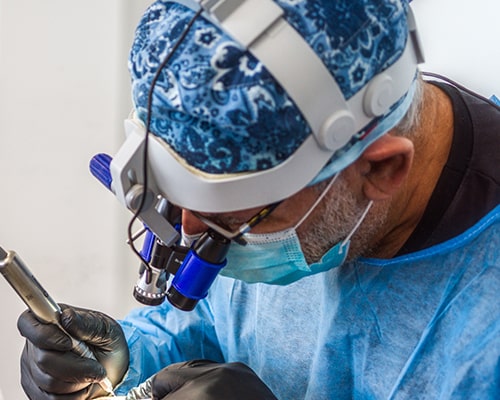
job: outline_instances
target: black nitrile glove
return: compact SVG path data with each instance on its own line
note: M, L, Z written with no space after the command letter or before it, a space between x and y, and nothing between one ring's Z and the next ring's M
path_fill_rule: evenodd
M83 358L71 351L72 345L70 338L54 325L40 323L30 311L26 311L18 318L18 328L20 332L27 340L21 358L21 383L24 390L31 400L59 399L72 400L90 399L105 394L104 390L97 383L107 376L114 385L120 382L128 368L129 358L128 346L121 328L117 322L108 316L99 312L61 305L62 310L61 321L63 328L75 338L86 343L95 355L98 361L87 358Z
M184 400L188 399L199 400L277 400L270 390L250 368L241 363L216 363L206 360L195 360L187 362L172 364L154 375L152 379L153 400Z

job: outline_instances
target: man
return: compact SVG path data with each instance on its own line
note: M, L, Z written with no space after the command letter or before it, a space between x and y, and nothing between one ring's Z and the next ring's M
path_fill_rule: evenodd
M168 150L162 162L186 175L175 183L185 188L176 193L167 185L179 177L169 176L162 188L164 196L182 209L183 242L194 241L209 228L221 232L237 230L264 208L271 211L242 237L246 244L231 243L227 263L208 294L189 314L165 305L137 310L119 324L99 312L65 307L61 324L74 336L89 343L100 363L72 355L70 341L53 327L41 325L27 312L19 318L19 330L28 339L22 358L22 384L31 399L91 398L99 394L97 382L107 375L122 394L153 376L147 384L129 394L136 399L141 391L153 392L153 398L184 399L332 399L497 398L499 391L500 320L497 291L500 275L498 136L500 111L486 100L448 84L423 82L416 72L418 49L405 1L278 1L286 21L272 27L270 35L249 42L250 53L211 20L199 17L182 5L161 1L149 8L139 26L130 61L136 115ZM330 103L309 96L304 100L295 85L307 93L317 76L306 73L315 62L304 49L303 80L288 80L271 55L268 64L255 58L261 44L289 29L292 25L323 63L336 82L335 87L354 110L330 113ZM330 98L329 79L321 80L313 94ZM299 41L285 53L289 59L303 43ZM294 76L297 65L279 59ZM270 14L262 8L255 13L264 20Z

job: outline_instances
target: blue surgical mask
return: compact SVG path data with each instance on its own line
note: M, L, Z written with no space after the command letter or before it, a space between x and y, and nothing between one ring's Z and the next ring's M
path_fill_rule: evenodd
M338 175L336 175L303 218L293 227L282 231L262 234L255 234L249 233L245 234L246 245L232 244L227 255L228 265L221 270L220 274L250 283L260 282L279 285L287 285L304 277L329 270L343 264L347 257L351 238L364 219L372 204L371 200L360 218L346 238L328 250L318 262L309 264L305 259L296 230L318 204L332 185Z
M307 264L295 228L268 234L246 234L247 245L232 244L227 255L228 262L227 266L221 270L220 274L250 283L262 282L279 285L287 285L304 277L331 269L342 265L347 257L350 241L339 243L333 247L316 263Z

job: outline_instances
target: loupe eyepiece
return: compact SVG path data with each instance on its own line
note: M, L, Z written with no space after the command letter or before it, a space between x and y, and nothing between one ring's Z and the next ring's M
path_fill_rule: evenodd
M199 300L207 296L209 289L218 273L226 264L226 257L231 241L213 230L209 229L197 240L193 247L188 253L183 263L173 278L171 286L167 291L167 297L170 303L181 310L188 311L193 310Z
M162 304L165 299L166 293L166 285L168 277L168 273L164 269L160 269L152 267L148 267L142 262L139 272L139 278L134 286L133 295L137 301L145 305L153 306Z
M148 231L142 253L144 259L149 261L149 265L141 264L139 272L139 277L134 287L133 295L136 300L143 304L153 306L162 304L165 300L167 289L167 282L171 273L175 274L177 270L182 263L187 252L188 248L181 246L167 246L160 241L152 232Z

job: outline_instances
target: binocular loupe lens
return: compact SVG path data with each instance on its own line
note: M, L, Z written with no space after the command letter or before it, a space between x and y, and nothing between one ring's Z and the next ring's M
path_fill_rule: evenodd
M167 288L167 284L170 274L175 274L182 262L189 248L178 246L166 246L152 235L147 238L148 243L145 242L143 249L147 247L148 251L143 251L144 258L150 261L148 267L142 262L139 273L139 278L134 288L133 294L136 300L145 305L159 305L165 300Z
M226 257L231 241L213 230L208 230L197 240L193 247L188 253L183 263L178 270L173 279L170 287L167 292L167 297L170 303L181 310L188 311L193 310L199 300L204 298L208 294L208 290L219 272L226 264Z
M142 263L139 273L139 278L134 287L133 295L136 300L143 304L152 306L159 305L165 300L168 274L165 270L152 267L148 268Z

